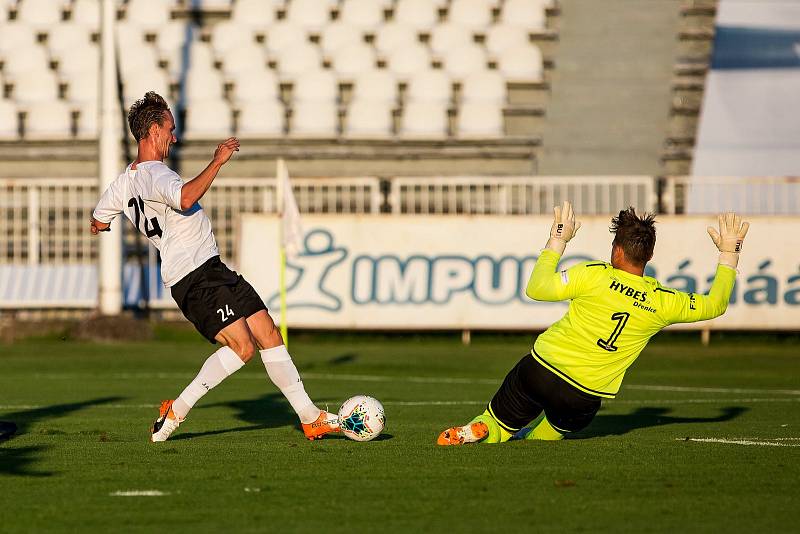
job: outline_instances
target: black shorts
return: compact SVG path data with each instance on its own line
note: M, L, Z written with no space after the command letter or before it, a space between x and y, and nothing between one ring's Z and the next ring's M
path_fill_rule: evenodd
M240 318L246 318L261 310L267 310L266 305L254 289L242 276L231 270L222 262L219 256L215 256L187 275L171 288L171 295L186 318L193 323L197 330L212 343L216 343L215 338L220 331Z
M601 406L601 397L586 393L571 385L543 366L529 353L524 356L508 374L500 388L489 404L489 409L496 420L512 433L526 426L544 411L549 423L561 432L576 432L588 426Z

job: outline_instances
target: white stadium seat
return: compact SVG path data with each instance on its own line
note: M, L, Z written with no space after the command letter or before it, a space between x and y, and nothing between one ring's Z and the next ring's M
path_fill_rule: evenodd
M202 69L214 69L215 57L212 49L209 43L198 41L192 41L189 47L188 52L189 70Z
M462 138L497 138L504 136L502 108L494 103L488 102L464 102L459 108L457 120L457 135Z
M98 31L100 24L100 19L101 15L100 4L97 0L74 0L71 9L71 16L70 20L74 23L84 27L88 30L93 31Z
M275 18L275 3L263 0L236 0L233 6L231 20L238 25L255 28L263 28L268 26L274 22Z
M291 0L288 7L286 19L290 22L308 31L320 31L330 20L330 7L328 3L322 0Z
M283 106L278 100L274 99L261 102L250 102L240 108L237 126L237 135L246 138L280 137L284 135L285 121L285 114Z
M343 133L345 137L354 138L388 138L393 136L393 126L392 105L386 101L354 100L349 105Z
M541 51L538 47L532 44L526 44L509 48L503 51L499 57L498 66L500 71L507 79L517 81L530 81L534 82L542 80L543 72L543 63Z
M255 69L251 72L239 72L233 77L234 87L235 101L241 105L248 102L261 102L277 100L279 83L272 70L262 69Z
M448 20L452 22L469 28L473 30L483 30L492 24L492 11L493 5L491 1L487 0L453 0L448 11Z
M450 75L457 79L463 78L474 72L487 69L487 56L484 48L474 43L455 48L449 51L444 58L444 68Z
M452 81L448 74L441 70L427 70L419 72L408 81L408 86L406 92L406 98L409 101L422 102L430 102L445 105L450 103L452 99Z
M56 75L51 71L43 71L41 72L31 71L15 77L13 83L13 98L16 103L20 104L24 104L53 101L57 100L59 96L59 84Z
M169 81L166 74L162 70L156 69L151 69L147 71L140 71L137 75L125 80L123 90L125 107L128 108L137 100L141 98L149 91L154 91L165 98L169 98Z
M147 31L156 31L170 20L170 2L166 2L162 0L129 0L126 5L125 18L128 22Z
M397 100L398 96L398 85L395 76L385 69L379 70L371 70L362 72L355 78L352 97L355 100L365 100L385 102L394 104Z
M385 7L380 1L374 0L343 0L340 10L339 17L342 21L357 27L363 30L373 30L380 27L384 21L383 11Z
M546 15L545 11L546 3L541 0L506 0L503 5L501 13L501 19L502 23L510 25L522 26L530 31L541 31L545 29Z
M31 72L40 72L49 70L49 58L43 46L35 45L30 47L21 48L10 53L6 53L3 68L3 72L4 76L13 78L24 73Z
M119 65L120 71L124 80L134 77L139 71L147 71L158 68L158 58L154 49L149 46L141 46L135 53L123 54L119 54Z
M374 45L379 52L384 55L388 55L396 50L401 48L420 44L416 30L412 27L408 25L395 22L390 22L379 27L375 35Z
M37 140L64 139L72 137L72 108L63 101L56 101L40 102L27 107L24 136L26 139Z
M72 23L63 23L50 28L48 32L47 47L50 52L52 58L57 59L60 57L61 53L75 47L84 48L92 45L89 33L85 27Z
M16 21L27 25L39 31L45 31L62 22L62 3L57 1L49 0L25 0L18 4L17 11Z
M306 71L296 78L293 86L292 95L293 102L319 101L326 102L336 102L338 97L338 82L334 74L326 70Z
M16 106L11 101L0 99L0 139L7 140L13 140L18 138L18 112Z
M363 36L359 28L343 21L338 20L324 27L320 37L320 45L324 54L329 56L334 54L342 46L354 43L364 43Z
M398 0L394 10L394 20L401 23L409 25L420 31L426 31L431 29L438 21L438 5L430 0Z
M78 109L78 113L77 134L79 138L89 139L96 138L98 134L99 117L98 102L88 103L88 102L81 105Z
M266 57L263 48L254 43L241 46L222 56L222 70L225 75L229 77L238 73L245 73L249 71L256 71L266 68Z
M71 75L99 70L100 66L101 56L99 48L96 44L91 43L87 46L82 48L76 47L66 50L60 55L58 63L58 70L61 75Z
M172 21L158 28L156 35L156 47L159 52L170 52L174 50L183 48L186 43L190 38L191 31L189 25L181 21Z
M97 106L99 90L99 69L96 70L73 74L66 78L67 86L67 97L70 102L78 104L93 103Z
M183 95L188 104L192 106L199 102L222 100L223 96L223 83L218 71L201 69L190 69L187 74L184 82Z
M397 49L390 54L388 60L388 64L390 69L399 76L404 77L408 77L419 71L429 69L431 64L429 53L427 48L418 43L416 44L408 45Z
M218 58L222 59L223 55L229 52L236 53L240 47L252 45L256 44L251 28L241 26L237 22L227 21L222 21L213 26L211 33L211 41L214 52Z
M462 102L484 102L493 103L496 105L504 105L507 100L507 88L505 79L498 71L478 71L462 79L461 98Z
M436 25L432 30L429 44L434 54L443 55L451 49L466 46L475 43L470 29L464 26L450 22Z
M222 139L231 135L233 122L230 107L226 101L213 99L204 101L200 100L194 102L187 107L183 135L188 139Z
M509 48L520 45L524 45L529 43L529 32L526 28L505 24L498 24L491 27L486 34L485 45L490 53L495 56L499 56L504 51Z
M274 24L267 28L265 32L266 40L266 47L269 52L273 54L279 54L284 50L303 44L308 44L306 33L303 28L284 20Z
M290 135L297 137L305 137L328 138L337 136L338 120L338 109L335 102L319 101L308 101L295 103L292 108L292 117Z
M435 139L447 137L448 122L447 111L447 106L439 103L429 102L408 102L403 108L400 135L406 138Z
M0 28L0 56L6 55L10 52L22 49L36 46L36 38L34 30L30 27L21 23L5 23Z
M353 43L344 46L337 50L333 57L333 67L338 74L343 77L351 78L361 72L375 68L376 64L376 56L373 48L365 43Z
M318 48L310 43L304 42L300 42L289 48L283 50L278 61L278 69L281 74L288 77L294 77L307 71L322 68L322 59Z

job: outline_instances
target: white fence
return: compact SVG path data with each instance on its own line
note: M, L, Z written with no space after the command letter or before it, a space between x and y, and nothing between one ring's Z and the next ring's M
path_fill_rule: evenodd
M733 210L739 213L750 215L800 215L800 177L692 177L682 176L664 178L661 199L663 211L670 214L710 214Z

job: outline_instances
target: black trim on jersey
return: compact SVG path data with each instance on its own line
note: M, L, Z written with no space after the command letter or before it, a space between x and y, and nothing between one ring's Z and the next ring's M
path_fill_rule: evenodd
M512 434L514 434L520 430L520 428L512 428L507 425L501 421L495 416L494 412L491 407L491 400L487 405L487 410L491 418L504 430Z
M655 291L660 291L671 294L675 294L675 291L661 288L655 288Z
M585 267L602 266L605 268L607 267L607 264L603 263L594 263L590 264L586 264Z
M595 393L600 396L608 396L612 398L616 397L616 393L610 393L592 389L581 384L547 362L532 347L531 351L536 357L538 361L545 365L550 370L569 383L587 392Z

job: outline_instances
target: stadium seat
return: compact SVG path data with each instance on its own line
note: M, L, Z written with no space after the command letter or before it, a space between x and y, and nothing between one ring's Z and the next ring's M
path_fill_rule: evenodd
M51 71L31 71L14 77L12 97L15 102L19 104L28 104L40 102L47 102L56 101L59 96L59 84L56 75Z
M288 6L286 17L287 21L307 31L320 31L330 20L330 6L328 2L321 0L291 0Z
M375 35L374 45L379 52L384 55L389 55L397 49L405 47L419 44L419 39L416 31L413 27L395 22L390 22L379 27Z
M62 19L62 6L61 2L50 0L25 0L17 5L17 10L16 21L24 24L38 31L44 32L61 23Z
M190 107L195 105L196 102L202 102L222 100L223 94L223 85L221 77L217 70L197 69L193 69L188 70L184 83L183 92L183 96Z
M136 53L124 54L119 54L119 68L124 81L136 76L139 71L147 71L158 68L158 58L154 49L149 46L140 46Z
M19 23L5 23L0 28L0 56L4 56L11 52L22 49L36 46L36 37L34 31L26 25Z
M431 29L438 21L438 7L435 2L428 0L398 0L394 9L394 20L400 23L408 25L419 31L426 31Z
M214 53L209 43L198 41L192 41L189 46L188 51L189 70L202 69L213 69L215 64L215 58Z
M539 0L506 0L503 5L500 19L502 23L510 25L522 26L529 31L541 31L545 29L546 25L546 2Z
M293 104L290 135L297 137L332 138L337 136L338 132L338 108L335 102L307 101Z
M17 139L19 134L18 129L18 112L16 106L8 100L0 99L0 139L7 140L13 140Z
M384 21L383 11L385 6L382 2L375 0L343 0L340 10L339 19L346 23L366 31L371 31L380 27Z
M498 138L504 136L502 108L495 103L487 102L463 102L459 109L457 120L457 136L463 138Z
M187 42L191 43L193 31L192 27L184 22L177 21L173 21L158 29L156 37L156 47L160 59L166 61L168 65L168 70L172 76L178 77L184 67L184 49Z
M266 40L266 48L271 54L279 56L281 51L300 45L307 45L308 43L305 31L301 27L284 20L274 24L267 28L265 32Z
M280 137L284 135L285 121L285 114L283 106L278 100L274 99L261 102L250 102L242 106L240 109L237 126L237 135L244 138Z
M27 106L24 134L25 139L37 140L63 139L72 137L72 110L64 101L53 100L55 101L41 102Z
M324 54L331 56L340 48L345 45L356 43L364 43L363 36L359 28L343 21L338 20L324 27L320 37L320 45Z
M225 75L229 77L238 73L245 73L249 71L256 71L265 69L267 64L265 54L262 47L253 42L253 43L242 45L233 50L221 57L222 63L222 70Z
M462 102L478 102L493 103L496 105L504 105L507 100L507 88L505 79L498 71L477 71L464 78L462 82L461 93L461 98Z
M444 68L450 75L456 79L461 79L474 72L485 70L487 67L487 56L484 48L474 43L470 43L450 50L446 55L444 59Z
M450 22L436 25L432 30L429 44L433 52L438 55L443 55L452 49L464 46L468 46L474 42L470 29L464 26Z
M478 31L487 28L492 22L492 11L493 5L490 0L453 0L449 7L448 14L448 20L456 24Z
M499 71L508 79L514 81L522 81L537 82L542 80L543 74L543 63L541 51L538 47L532 44L524 44L511 47L503 51L498 60Z
M426 70L417 72L414 76L409 79L405 98L409 101L434 103L444 105L449 104L452 99L452 80L445 71L438 70Z
M99 68L81 73L73 74L66 78L67 86L67 99L72 103L78 104L91 103L97 105L99 92Z
M344 46L337 50L333 57L333 66L335 70L341 77L352 78L360 72L373 69L376 65L376 59L374 49L365 43L353 43Z
M278 87L279 83L272 70L263 69L254 69L250 72L238 72L233 77L235 100L241 106L248 102L261 102L277 100L278 96Z
M294 103L311 101L320 102L336 102L338 98L338 83L336 78L333 73L327 70L306 71L297 77L294 83L292 93L292 99Z
M256 43L251 29L244 27L233 21L223 21L214 25L211 31L211 41L214 53L218 59L223 59L223 55L229 52L236 53L240 47L252 45Z
M89 34L86 28L80 25L73 23L64 23L54 26L48 30L47 47L52 58L57 60L63 52L72 48L84 48L92 45Z
M405 138L435 139L447 137L448 123L447 106L443 104L434 102L407 102L403 108L403 114L401 124L400 135Z
M239 26L242 26L261 29L269 26L275 21L275 6L273 2L262 0L236 0L233 6L231 20Z
M352 97L355 100L362 100L391 103L396 103L398 96L398 87L396 77L384 68L380 70L370 70L359 73L355 79Z
M129 0L126 5L125 16L126 21L147 31L157 31L157 29L170 21L170 3L162 0Z
M141 70L133 77L126 79L123 90L125 107L128 108L137 100L141 98L149 91L154 91L165 98L169 98L169 81L166 74L163 70L150 68L149 70Z
M38 45L22 48L5 53L3 72L4 76L12 78L27 72L40 72L49 70L49 59L48 55L43 47Z
M321 55L317 47L307 42L300 42L284 50L283 50L278 60L278 69L281 74L288 77L294 77L307 71L322 68L322 62Z
M422 70L426 70L430 68L431 62L427 48L417 43L404 46L393 51L388 58L388 64L390 69L399 76L403 77L407 77Z
M99 127L99 111L97 102L89 103L88 102L81 105L78 109L77 136L83 139L92 139L98 137Z
M233 122L230 108L227 102L217 99L193 101L186 109L186 115L183 135L188 139L222 139L231 135Z
M74 0L71 7L71 15L70 19L73 23L81 26L91 31L96 31L99 29L101 16L100 3L96 0Z
M75 47L63 52L59 58L58 65L58 71L63 76L68 76L99 69L101 60L100 50L96 44L92 43L89 46L82 48Z
M350 138L388 138L393 136L393 125L392 106L389 102L383 101L361 100L354 100L349 104L343 135Z
M498 24L491 27L486 33L485 45L488 51L494 56L498 56L504 52L507 48L530 43L528 29L518 26L503 24Z

